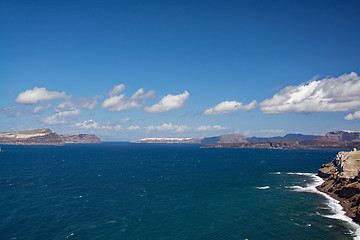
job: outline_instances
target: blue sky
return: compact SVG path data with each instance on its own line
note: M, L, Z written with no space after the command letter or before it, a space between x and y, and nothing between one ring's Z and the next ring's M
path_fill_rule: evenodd
M318 1L0 1L0 12L0 78L1 82L0 121L0 131L22 130L47 127L59 133L95 133L105 140L131 140L146 137L203 137L235 132L252 136L271 136L289 133L322 134L334 130L360 130L360 27L360 1Z

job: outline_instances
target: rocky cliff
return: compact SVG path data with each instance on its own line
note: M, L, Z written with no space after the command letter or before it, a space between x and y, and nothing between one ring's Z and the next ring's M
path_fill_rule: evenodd
M360 132L358 131L331 131L333 132L328 132L324 137L324 138L329 139L335 139L341 141L360 141Z
M4 132L0 133L0 144L7 145L63 145L65 144L61 137L54 132L47 128L42 128L44 129L38 129L26 131L6 132Z
M328 194L334 198L340 201L340 203L344 208L348 216L352 218L355 222L360 222L360 182L359 178L360 166L360 151L354 150L350 152L339 152L336 157L333 161L323 165L318 171L318 175L324 179L324 183L316 188L321 191Z
M101 143L101 140L93 134L68 134L66 135L60 135L60 136L65 143Z

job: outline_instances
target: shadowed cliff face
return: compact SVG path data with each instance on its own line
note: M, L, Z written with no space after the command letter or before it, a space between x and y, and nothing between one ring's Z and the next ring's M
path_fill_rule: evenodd
M317 174L325 180L322 185L318 186L318 190L322 191L339 200L341 204L344 208L348 216L352 218L357 222L360 222L360 182L359 178L360 166L360 151L354 151L348 152L339 152L335 159L331 162L322 165Z
M41 129L39 129L26 131L8 132L6 132L0 133L0 144L9 145L63 145L65 144L63 140L61 139L59 135L49 129L45 128Z

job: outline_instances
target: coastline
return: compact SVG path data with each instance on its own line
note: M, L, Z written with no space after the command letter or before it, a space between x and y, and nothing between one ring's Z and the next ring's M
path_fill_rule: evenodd
M326 164L323 164L318 171L317 177L321 178L324 181L316 187L318 191L338 201L343 210L345 215L355 224L360 228L360 181L359 177L360 173L360 151L355 150L348 152L343 151L338 153L334 160Z
M334 199L337 200L343 209L345 213L346 216L352 219L352 222L356 224L360 227L360 222L354 221L354 219L356 216L356 215L351 209L351 202L348 200L344 198L339 197L339 196L332 192L329 192L322 188L321 187L322 184L319 185L315 188L320 192L321 192Z
M333 214L327 215L321 215L322 217L334 219L344 222L349 230L354 240L360 240L360 227L359 223L355 222L348 213L349 209L348 206L350 205L344 206L342 203L342 199L338 197L334 194L335 195L329 194L318 188L325 182L324 179L319 176L315 173L301 173L297 172L297 173L290 172L286 174L292 175L307 176L313 179L313 183L306 186L292 186L294 191L303 192L320 195L325 198L325 203L329 208Z

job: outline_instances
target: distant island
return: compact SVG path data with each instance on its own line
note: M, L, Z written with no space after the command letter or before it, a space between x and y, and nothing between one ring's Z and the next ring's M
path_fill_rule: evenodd
M60 136L65 143L101 143L101 141L98 137L93 134L68 134L64 135L60 135Z
M200 143L202 148L256 148L279 149L312 149L327 148L350 149L355 147L360 148L360 131L331 131L322 136L316 135L288 134L284 136L271 137L267 138L249 137L237 133L205 138L145 138L131 142L138 143Z
M135 143L201 143L203 139L204 138L143 138L143 139L132 141L130 142Z
M63 135L59 135L53 131L47 128L38 129L25 131L4 132L0 133L0 144L3 145L52 145L61 146L67 143L101 143L101 140L92 134L79 134Z

